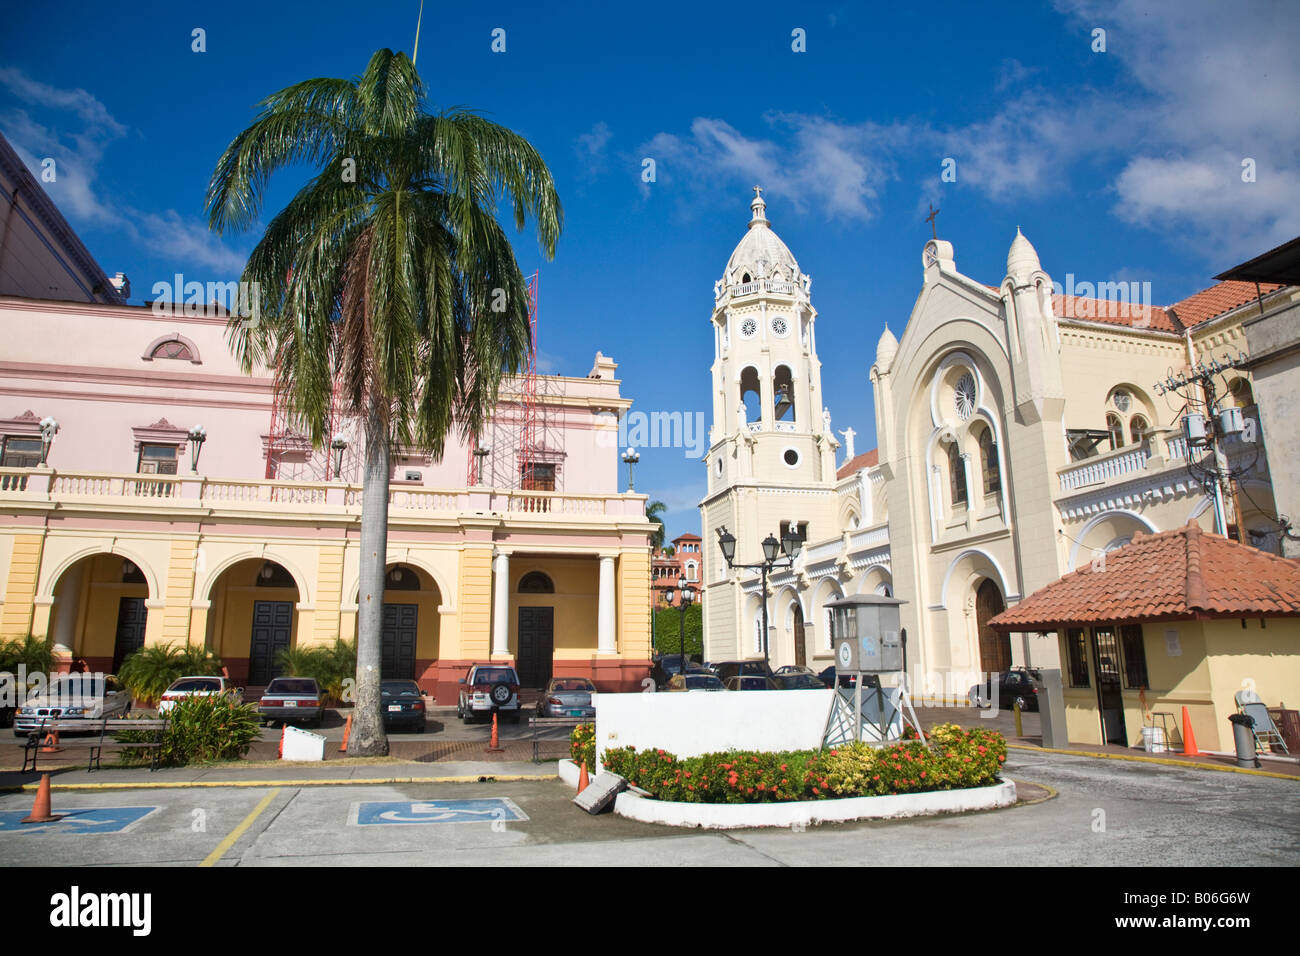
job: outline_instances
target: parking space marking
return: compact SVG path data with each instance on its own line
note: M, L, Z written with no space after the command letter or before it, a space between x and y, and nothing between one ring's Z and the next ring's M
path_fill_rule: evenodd
M427 801L370 801L352 803L349 815L348 825L370 826L375 825L419 825L439 823L483 823L528 821L529 817L509 798L494 797L478 799Z
M202 867L211 867L220 859L249 828L253 823L266 809L282 789L277 787L269 792L254 808L237 827L228 834L218 845L198 866Z
M136 807L57 808L61 819L45 823L24 824L20 821L31 813L23 810L0 811L0 833L14 833L28 831L35 831L84 834L126 833L151 814L162 808L157 806L134 806Z

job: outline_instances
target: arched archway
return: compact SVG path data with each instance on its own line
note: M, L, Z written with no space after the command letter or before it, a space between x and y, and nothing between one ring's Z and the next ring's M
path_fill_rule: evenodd
M71 651L73 669L114 674L128 655L144 645L148 610L146 604L151 595L148 575L145 569L131 559L118 554L98 552L76 558L59 571L51 586L52 602L48 634L54 645Z
M236 561L221 571L211 583L205 596L210 602L205 639L206 645L221 659L234 683L262 687L281 673L280 653L297 645L298 607L301 597L295 576L280 562L257 557Z
M437 582L424 568L408 562L390 562L385 569L380 656L381 678L416 680L424 690L434 693L437 686L437 662L440 656L440 612L442 594ZM353 593L354 601L359 603L359 587Z

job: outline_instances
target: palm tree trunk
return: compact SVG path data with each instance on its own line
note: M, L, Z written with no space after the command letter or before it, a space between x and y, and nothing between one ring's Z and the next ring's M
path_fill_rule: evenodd
M390 467L388 430L377 407L371 407L366 428L360 539L360 582L357 624L357 663L355 705L348 754L352 756L382 756L388 754L389 748L382 721L380 686L380 657L382 637L383 597L386 562Z

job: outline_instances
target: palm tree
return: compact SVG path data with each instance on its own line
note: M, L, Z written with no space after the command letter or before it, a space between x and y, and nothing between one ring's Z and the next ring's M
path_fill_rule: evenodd
M654 526L651 536L651 544L656 552L663 548L666 534L665 525L661 515L666 512L666 504L657 500L648 504L646 508L646 517Z
M245 370L269 366L283 401L318 447L329 440L326 424L333 388L365 426L356 703L349 754L387 754L380 710L379 675L391 446L418 448L439 458L453 426L464 438L481 431L503 375L519 372L530 350L526 287L506 233L496 219L498 196L508 203L517 230L532 216L546 257L552 257L563 217L551 174L535 149L520 136L469 111L427 112L423 85L410 58L386 49L376 52L359 78L307 80L268 96L254 122L233 140L217 164L206 198L210 224L218 232L253 228L270 174L281 167L307 163L319 171L269 223L241 276L259 290L260 316L251 321L231 319L231 343Z

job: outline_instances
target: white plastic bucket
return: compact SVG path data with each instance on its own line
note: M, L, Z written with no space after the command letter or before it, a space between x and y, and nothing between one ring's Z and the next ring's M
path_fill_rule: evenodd
M1151 753L1162 753L1166 752L1167 748L1165 744L1163 727L1142 727L1142 733L1143 747L1144 751Z
M296 727L285 725L282 734L282 740L283 746L281 759L285 760L308 761L322 761L324 757L324 750L326 739L323 735L314 734Z

